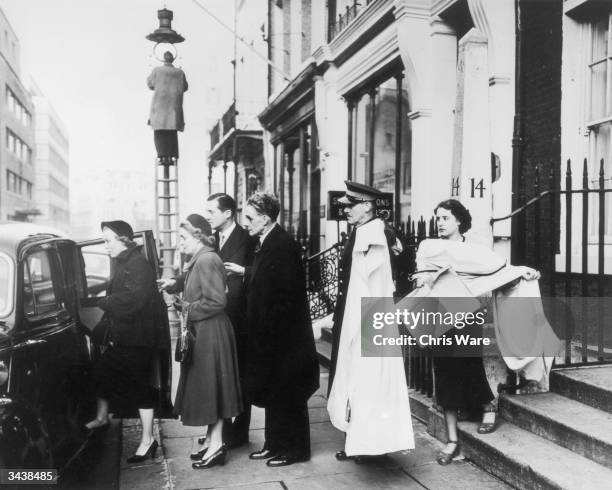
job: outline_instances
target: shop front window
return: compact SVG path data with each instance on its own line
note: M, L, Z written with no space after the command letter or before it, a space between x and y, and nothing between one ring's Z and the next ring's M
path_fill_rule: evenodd
M411 195L411 125L407 115L410 111L407 84L400 72L381 82L365 87L362 91L349 99L351 132L350 145L350 174L352 180L372 186L384 192L394 193L396 223L406 219L410 213Z
M318 217L320 190L318 181L313 181L313 172L318 172L317 163L313 149L313 140L316 129L312 120L308 120L279 140L276 144L275 164L276 187L281 203L281 216L280 223L289 233L303 237L312 233L319 234ZM316 205L312 204L316 200Z
M384 192L395 192L395 165L397 145L397 130L398 97L397 82L394 78L388 80L376 88L375 102L374 133L374 158L373 163L372 186Z
M352 175L352 180L363 183L368 181L369 169L369 158L370 136L369 132L371 117L371 98L369 94L363 94L355 106L353 116L354 125L352 146L353 150Z

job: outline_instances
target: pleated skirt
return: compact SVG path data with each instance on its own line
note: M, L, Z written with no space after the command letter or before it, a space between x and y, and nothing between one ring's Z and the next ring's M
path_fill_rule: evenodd
M184 426L201 426L213 424L221 418L225 419L237 416L242 412L243 406L235 341L233 329L230 321L225 313L221 313L211 318L194 324L196 339L191 363L187 365L182 364L175 403L175 413L180 416Z

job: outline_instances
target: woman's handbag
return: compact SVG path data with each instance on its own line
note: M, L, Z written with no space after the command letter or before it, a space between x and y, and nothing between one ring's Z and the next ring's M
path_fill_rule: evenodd
M195 344L195 336L186 317L186 312L182 312L180 316L181 324L181 333L178 339L175 352L175 361L186 365L191 363Z

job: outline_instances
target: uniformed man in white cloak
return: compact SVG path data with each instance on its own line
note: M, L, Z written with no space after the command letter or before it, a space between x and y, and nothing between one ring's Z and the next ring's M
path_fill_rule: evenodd
M380 191L368 186L345 180L347 190L345 196L338 200L344 207L348 223L354 227L344 248L340 264L339 295L334 315L332 362L330 373L330 390L327 408L333 425L346 433L345 449L336 453L336 459L343 460L353 457L374 456L414 448L414 440L406 379L402 357L363 357L361 349L361 300L365 297L379 297L392 298L394 291L389 246L384 222L376 216L376 200L383 197Z

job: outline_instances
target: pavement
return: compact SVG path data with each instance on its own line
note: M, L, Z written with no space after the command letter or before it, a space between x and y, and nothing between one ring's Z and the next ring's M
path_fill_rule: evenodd
M179 489L184 490L207 489L251 489L256 490L289 489L293 490L306 489L423 489L507 489L512 488L463 458L443 468L434 461L443 444L427 433L426 426L413 417L416 450L393 453L378 462L358 465L351 461L338 462L334 457L335 452L343 448L344 435L330 424L326 408L327 371L321 370L321 387L309 400L312 457L310 461L281 468L268 468L264 462L249 460L248 453L261 449L264 441L264 410L254 407L252 416L249 445L230 451L226 465L204 470L192 470L189 457L192 447L192 438L202 434L202 429L182 426L179 420L161 420L155 424L156 438L162 443L156 459L137 465L127 465L124 460L135 451L139 440L138 420L124 420L123 425L119 488L132 490Z

